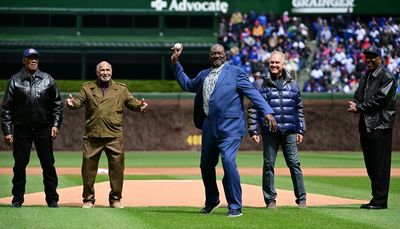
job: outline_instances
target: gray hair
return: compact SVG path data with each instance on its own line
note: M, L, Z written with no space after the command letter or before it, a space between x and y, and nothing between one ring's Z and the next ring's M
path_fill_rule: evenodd
M103 64L107 64L110 68L111 70L112 68L111 64L110 64L106 61L101 61L101 62L97 64L96 69L96 71L99 71L100 66Z
M277 55L281 56L281 57L283 61L284 64L285 62L285 54L284 53L280 51L275 50L271 52L270 57L273 55Z

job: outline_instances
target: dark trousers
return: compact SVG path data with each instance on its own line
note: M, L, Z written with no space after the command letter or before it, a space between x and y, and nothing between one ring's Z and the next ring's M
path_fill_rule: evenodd
M366 166L367 172L371 182L372 194L372 199L370 203L376 205L387 206L388 196L389 190L390 174L391 164L392 142L392 129L385 129L383 130L375 130L371 132L361 131L360 135L360 139L361 145L363 151L365 164Z
M43 177L44 189L46 196L46 203L58 202L59 197L56 191L58 180L54 165L55 161L53 153L53 143L51 135L51 127L50 127L34 128L27 128L15 127L13 137L13 150L14 166L13 168L14 176L12 180L13 186L12 190L13 198L12 202L24 202L25 187L26 181L26 168L30 159L30 153L32 146L32 142L34 143L36 148L38 157L43 171Z

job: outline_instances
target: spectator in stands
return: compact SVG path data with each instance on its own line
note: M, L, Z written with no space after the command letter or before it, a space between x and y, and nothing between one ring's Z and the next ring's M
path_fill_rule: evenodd
M324 23L322 27L322 30L320 34L320 42L324 44L327 44L331 38L332 36L332 34L329 27L326 22L325 20Z
M48 74L38 69L39 59L39 54L36 49L30 48L24 51L22 55L22 62L24 66L21 70L10 78L4 97L2 105L1 118L1 124L4 135L5 143L12 146L13 150L14 166L13 168L14 176L12 180L13 185L12 190L13 197L12 202L12 207L16 208L20 208L24 201L26 178L26 168L29 162L31 147L32 149L32 141L35 145L37 153L43 172L43 181L45 189L46 200L48 207L54 208L58 208L59 195L56 190L58 183L58 179L54 165L55 161L53 153L53 140L57 137L62 121L62 116L63 108L61 96L54 79Z
M313 66L311 73L310 72L312 78L316 80L314 81L322 81L323 75L324 75L323 72L319 66L315 65L316 66Z
M282 22L285 24L289 23L290 19L290 17L288 13L288 11L284 11L282 15Z
M249 76L249 80L252 84L253 83L259 79L260 79L261 75L261 72L259 71L255 71L254 73Z
M257 21L259 20L256 20L253 27L252 32L253 36L258 40L262 39L264 35L264 27Z
M225 20L224 16L223 18L222 16L219 23L218 36L218 41L221 42L223 41L224 37L228 36L227 35L227 30Z
M274 111L277 122L277 132L271 132L269 128L264 123L262 114L259 113L251 103L248 110L248 131L252 140L258 144L260 141L260 135L262 135L263 147L263 157L264 161L263 168L263 180L262 182L264 199L267 208L275 208L277 194L274 185L274 170L275 162L279 147L282 147L283 154L290 171L296 199L296 203L302 208L306 207L306 193L296 145L301 143L306 129L304 118L303 105L299 89L296 82L284 68L285 57L283 53L278 51L273 51L269 60L269 71L253 84L260 92L266 101L270 104Z
M219 193L216 181L216 173L215 169L220 154L224 170L224 176L222 180L228 205L228 217L237 217L242 215L242 193L240 183L240 177L237 169L236 160L236 156L242 138L245 133L243 102L243 97L246 96L253 102L273 132L276 127L276 122L272 115L273 111L257 90L253 87L249 81L248 76L241 68L225 63L226 58L224 49L222 45L216 44L211 47L209 57L211 68L201 71L195 78L190 78L185 74L184 70L178 61L183 49L172 48L173 52L171 58L172 65L171 67L181 87L184 91L192 92L196 93L194 112L195 127L202 129L201 159L200 166L206 195L205 206L200 212L207 214L212 213L220 204Z
M365 55L367 70L366 76L361 78L359 85L354 95L354 101L349 101L348 112L360 114L359 128L360 134L360 140L367 172L371 182L372 194L372 198L369 203L361 205L361 208L368 209L386 209L388 206L388 198L390 177L392 144L392 134L395 120L396 92L396 82L394 77L384 66L382 62L380 50L377 47L373 46L363 52Z
M235 10L232 14L230 20L231 25L232 23L232 31L237 37L240 34L242 21L243 21L243 17L240 11L239 10Z
M266 27L266 26L268 22L268 20L265 14L263 12L259 14L257 18L257 20L262 27Z
M124 208L121 203L123 182L124 164L123 132L122 127L123 112L125 107L131 110L144 112L148 105L143 98L141 101L133 97L124 84L112 80L112 67L108 62L102 61L97 65L96 70L97 80L90 82L84 83L80 92L76 97L70 96L67 100L67 106L74 110L85 107L85 116L86 122L83 140L83 159L82 168L83 190L83 203L82 208L93 208L95 203L95 195L94 184L98 168L98 163L103 149L108 157L109 173L111 190L109 194L109 203L111 208Z
M359 24L358 22L355 32L357 42L362 42L365 38L367 33L365 28L364 24Z
M265 35L266 38L267 36L267 38L271 36L273 31L274 31L274 28L270 22L269 21L265 27L264 31Z

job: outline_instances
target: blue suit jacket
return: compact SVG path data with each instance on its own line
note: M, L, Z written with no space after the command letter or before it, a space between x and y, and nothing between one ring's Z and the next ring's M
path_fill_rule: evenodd
M209 118L212 135L217 138L236 137L240 137L244 135L246 131L245 127L243 97L244 96L248 97L255 107L265 115L274 113L270 106L256 89L250 82L247 73L241 68L226 63L221 72L209 101ZM205 116L203 108L203 82L212 68L200 71L195 78L191 79L185 74L181 65L178 63L171 66L179 84L184 91L196 93L194 104L194 123L197 128L203 129L203 125Z

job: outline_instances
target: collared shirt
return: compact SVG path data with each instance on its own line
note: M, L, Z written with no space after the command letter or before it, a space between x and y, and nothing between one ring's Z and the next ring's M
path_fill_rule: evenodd
M106 82L99 80L97 80L97 84L101 90L102 91L102 95L104 96L108 89L110 85L110 81L106 81Z
M216 83L218 79L224 64L222 64L222 65L216 68L213 68L209 73L205 79L203 86L203 109L205 114L208 115L209 113L209 101L212 93L215 87Z
M24 72L26 77L30 79L34 79L35 78L37 74L37 70L35 71L33 75L29 74L26 70Z

